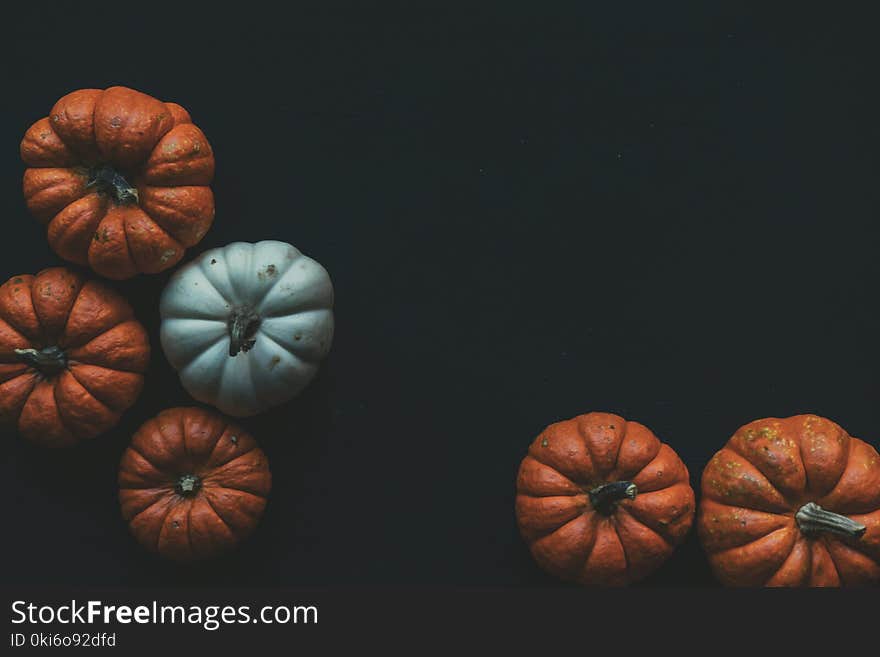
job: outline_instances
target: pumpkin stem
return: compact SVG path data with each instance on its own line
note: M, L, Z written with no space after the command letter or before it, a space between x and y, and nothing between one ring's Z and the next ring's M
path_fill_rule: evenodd
M196 494L202 485L201 479L196 475L190 474L186 474L181 476L176 483L175 488L175 492L179 495L186 497L190 497Z
M827 510L815 503L809 502L801 507L795 515L796 521L801 531L806 534L817 534L821 532L827 532L850 538L859 538L866 532L866 526L847 517Z
M14 352L18 360L37 370L43 375L48 377L59 373L67 367L67 359L64 351L57 346L50 346L41 350L37 350L32 348L24 349L15 349Z
M123 176L113 168L109 166L101 166L90 170L89 182L87 183L87 187L95 187L101 192L110 196L119 204L135 204L139 202L138 190L130 185L124 176Z
M233 310L228 321L228 330L230 338L229 355L232 357L236 356L240 351L246 352L252 348L255 343L254 336L260 324L261 320L260 316L249 308L244 307Z
M596 511L604 515L610 515L615 509L617 502L624 499L634 500L638 492L637 486L631 481L618 481L599 485L592 489L588 493L591 504Z

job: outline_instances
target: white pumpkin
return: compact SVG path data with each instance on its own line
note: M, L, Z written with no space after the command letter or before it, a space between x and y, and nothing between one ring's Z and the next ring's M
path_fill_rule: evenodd
M255 244L240 242L207 251L175 272L163 292L160 303L162 347L170 363L179 373L182 385L195 399L215 406L226 414L238 417L253 415L291 399L309 383L329 349L333 335L333 287L327 271L316 261L302 254L292 245L278 241L262 241Z

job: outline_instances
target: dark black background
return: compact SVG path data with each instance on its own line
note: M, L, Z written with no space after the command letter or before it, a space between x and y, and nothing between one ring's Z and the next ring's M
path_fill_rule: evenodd
M537 570L516 532L513 514L513 478L528 444L546 424L591 410L608 410L647 424L685 459L696 487L702 466L739 426L758 417L815 411L877 446L880 435L876 240L878 111L876 38L867 16L754 12L714 7L655 7L655 3L515 4L308 4L193 7L187 3L71 3L4 8L0 118L0 279L60 264L21 199L18 143L26 128L71 89L122 84L186 106L217 152L216 222L204 241L187 255L238 240L278 239L290 242L328 267L337 291L335 343L318 379L294 403L245 421L269 455L275 487L259 532L235 556L204 566L175 567L145 554L128 535L116 502L116 465L134 429L164 407L191 403L159 349L157 300L168 274L119 283L152 336L154 352L144 394L114 432L73 451L50 452L30 447L10 431L2 434L3 581L16 586L279 586L548 587L560 585ZM713 586L712 577L693 533L665 566L644 583L650 586Z

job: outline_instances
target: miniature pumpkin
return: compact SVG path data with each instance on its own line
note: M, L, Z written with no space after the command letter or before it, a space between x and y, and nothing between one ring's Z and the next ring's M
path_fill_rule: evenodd
M715 454L703 472L698 531L716 577L729 586L825 586L861 585L880 580L880 457L874 448L849 434L832 421L813 415L801 415L782 419L771 418L754 421L740 428L720 451Z
M171 560L188 561L215 556L232 549L253 532L263 513L271 486L271 477L267 458L252 436L217 413L197 408L173 408L162 412L145 423L135 434L121 461L118 478L122 514L135 538L147 549Z
M694 495L686 466L669 446L662 442L646 427L613 414L593 412L550 425L534 440L520 466L517 483L516 514L519 529L539 566L552 575L588 586L621 586L644 578L667 559L689 530L694 516Z
M112 87L106 90L82 89L62 97L47 116L29 127L19 149L27 167L22 186L29 211L47 226L49 244L60 257L77 264L90 266L95 272L112 279L126 279L138 273L154 273L173 267L183 256L185 249L198 243L210 227L214 214L213 196L210 187L214 172L214 156L208 141L184 108L124 87Z
M144 328L134 317L131 307L120 295L98 281L88 280L65 267L45 269L36 275L15 276L0 287L0 420L17 428L24 437L36 443L53 447L70 446L103 433L117 423L122 413L132 405L141 391L150 353L149 342Z
M175 272L162 294L160 305L162 346L169 361L179 372L182 385L195 399L215 406L225 413L237 417L252 415L288 400L300 392L316 374L320 361L328 352L333 336L333 288L328 274L322 266L286 242L264 241L253 244L239 242L208 251Z

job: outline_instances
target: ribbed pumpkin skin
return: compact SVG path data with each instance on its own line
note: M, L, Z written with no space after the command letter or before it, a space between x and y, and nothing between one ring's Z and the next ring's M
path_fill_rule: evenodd
M129 305L120 295L99 281L89 280L69 269L59 267L44 270L35 275L15 276L0 287L0 421L15 428L27 439L46 447L67 447L99 435L116 424L124 411L134 403L140 393L150 354L148 336ZM36 366L21 355L23 350L39 351L56 348L63 355L52 369Z
M318 372L320 363L330 350L334 329L333 307L334 291L329 274L319 263L289 244L272 239L253 243L237 242L205 252L181 267L171 276L160 298L160 341L169 362L179 372L182 386L198 401L213 405L225 414L236 417L251 416L289 400L305 388ZM234 337L236 324L243 329Z
M271 476L267 458L252 436L217 413L197 408L174 408L163 411L145 423L135 434L120 463L118 479L122 514L135 538L148 550L175 561L190 561L212 557L231 550L254 531L263 513L271 487ZM198 483L187 492L181 488L182 478L197 479Z
M813 415L801 415L783 419L771 418L756 420L742 427L710 461L702 474L702 494L698 517L698 531L716 577L728 586L859 586L880 580L880 458L874 448L849 434L835 422ZM860 538L843 537L825 532L810 536L802 531L794 515L809 501L866 526L866 530Z
M686 535L692 523L695 505L687 468L674 451L644 426L612 414L594 412L550 425L534 440L520 466L517 482L516 513L518 527L539 566L554 576L588 586L622 586L644 578L662 564ZM635 499L620 499L610 513L601 513L593 507L589 492L599 485L630 480L638 489Z
M214 172L214 154L203 132L195 126L185 108L124 87L113 87L106 90L82 89L63 96L47 116L28 128L19 149L26 167L22 186L28 210L47 227L49 244L58 255L73 263L90 267L97 273L111 279L127 279L139 273L155 273L172 267L182 259L185 249L198 243L208 230L214 218L214 201L210 186ZM130 191L121 198L109 181L110 170L121 176Z

